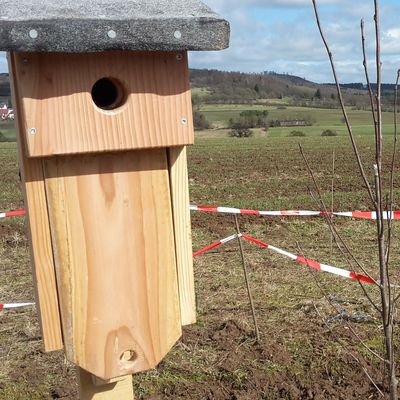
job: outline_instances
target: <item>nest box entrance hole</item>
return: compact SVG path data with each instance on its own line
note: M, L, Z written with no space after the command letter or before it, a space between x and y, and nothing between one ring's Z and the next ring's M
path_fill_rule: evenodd
M96 106L104 110L113 110L122 106L125 102L127 97L126 92L122 83L117 79L109 77L105 77L96 81L93 86L91 92L92 99Z

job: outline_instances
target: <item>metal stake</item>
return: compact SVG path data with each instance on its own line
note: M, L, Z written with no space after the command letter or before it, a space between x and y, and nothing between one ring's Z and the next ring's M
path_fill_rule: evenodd
M332 157L332 169L331 188L331 214L330 216L331 220L331 224L333 224L333 220L334 202L334 187L335 167L335 153L333 150ZM331 255L333 251L333 245L334 237L332 232L331 231L330 249Z
M252 295L249 281L248 276L244 253L241 240L240 233L239 225L237 215L235 214L234 216L236 231L238 235L237 239L238 239L239 248L241 257L244 274L249 300L254 323L256 337L256 341L260 343L260 335L257 321L255 311Z

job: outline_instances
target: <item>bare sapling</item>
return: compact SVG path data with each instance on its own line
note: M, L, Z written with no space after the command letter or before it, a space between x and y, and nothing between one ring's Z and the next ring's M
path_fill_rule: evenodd
M380 26L379 1L374 0L375 55L376 79L376 87L374 91L370 81L367 60L363 19L361 23L361 41L363 56L363 63L368 90L375 137L375 157L374 164L368 167L369 171L373 171L373 183L369 180L351 125L346 108L336 69L333 55L321 25L317 4L317 0L312 0L317 25L330 61L339 101L360 174L369 197L370 203L376 214L376 241L377 245L379 281L376 282L380 292L380 299L377 303L373 302L364 289L364 293L380 315L384 345L383 355L386 389L390 400L398 400L398 380L396 374L396 364L394 338L396 302L400 296L396 294L396 286L391 281L390 267L393 227L392 221L393 217L393 208L394 186L397 134L397 111L398 87L400 76L400 71L397 72L394 101L394 136L391 163L388 171L384 171L382 163L383 157L382 104L382 72ZM340 246L345 246L333 224L327 219L328 224L336 238L335 242ZM389 187L383 188L384 173L388 173L390 178ZM355 257L350 257L360 266Z

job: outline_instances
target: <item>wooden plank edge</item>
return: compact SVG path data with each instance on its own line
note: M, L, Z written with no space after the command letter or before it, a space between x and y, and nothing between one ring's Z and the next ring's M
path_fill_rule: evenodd
M24 201L27 212L27 223L28 239L30 243L31 261L35 290L36 302L40 317L40 323L45 351L49 352L63 349L63 342L54 263L46 198L41 160L39 159L33 160L26 157L25 145L23 137L23 113L18 92L16 69L17 56L10 51L8 58L12 95L16 111L18 155L21 175L24 183L23 188ZM36 204L39 203L40 215L38 215L37 210L33 211Z
M186 146L168 147L169 178L170 176L171 197L175 242L175 248L177 264L178 285L181 313L181 322L183 326L192 324L196 322L196 311L193 264L190 214L189 205L189 192L187 164Z

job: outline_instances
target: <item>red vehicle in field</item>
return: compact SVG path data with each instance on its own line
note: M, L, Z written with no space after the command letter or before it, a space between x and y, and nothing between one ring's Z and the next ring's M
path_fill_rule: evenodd
M2 121L9 120L13 120L15 119L15 115L13 109L10 108L9 109L7 105L4 105L0 106L0 117Z

